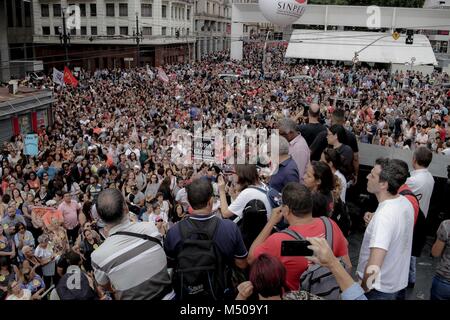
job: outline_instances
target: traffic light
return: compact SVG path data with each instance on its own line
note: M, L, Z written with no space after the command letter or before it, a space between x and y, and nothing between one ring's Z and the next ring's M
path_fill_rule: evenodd
M412 30L407 30L406 34L407 36L405 43L408 45L412 45L413 43L414 31Z
M180 36L180 31L178 30L176 30L175 33L176 38L178 39Z

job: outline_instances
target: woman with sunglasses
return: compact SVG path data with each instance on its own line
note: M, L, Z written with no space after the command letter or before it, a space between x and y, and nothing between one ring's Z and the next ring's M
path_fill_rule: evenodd
M25 258L22 252L22 247L27 246L34 248L35 246L35 240L31 232L27 230L26 231L26 226L22 223L20 222L16 224L15 228L16 232L13 238L18 254L18 261L20 262L24 261Z
M31 172L29 175L29 180L27 180L27 182L30 186L31 189L34 190L35 193L39 192L40 188L40 181L35 172Z

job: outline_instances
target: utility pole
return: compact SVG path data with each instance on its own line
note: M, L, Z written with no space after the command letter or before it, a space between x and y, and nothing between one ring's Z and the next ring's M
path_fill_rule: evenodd
M65 15L65 11L66 10L62 9L62 18L63 22L62 27L62 35L60 32L60 41L63 46L64 46L65 50L65 59L64 64L67 65L68 63L68 46L70 42L70 34L67 34L66 21Z
M142 37L142 32L139 31L139 23L138 14L136 11L136 31L132 33L135 38L137 46L137 67L140 67L140 41Z

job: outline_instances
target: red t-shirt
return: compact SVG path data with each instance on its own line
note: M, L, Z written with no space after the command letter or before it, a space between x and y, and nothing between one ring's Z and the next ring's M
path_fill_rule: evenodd
M409 200L412 205L414 209L414 226L416 222L418 217L419 209L419 203L415 197L411 195L406 195L405 197ZM411 191L411 189L405 184L399 188L398 193L400 193L405 190L407 190Z
M268 237L264 242L255 249L254 254L255 258L264 253L272 255L279 258L287 270L286 283L290 290L299 290L300 285L299 281L301 276L308 266L308 260L304 257L299 256L295 257L281 256L281 242L284 240L294 240L290 235L283 233L276 233ZM320 218L314 218L313 223L288 227L292 230L298 233L304 237L325 237L325 226ZM336 257L340 257L348 255L348 243L341 231L334 221L330 219L333 227L333 251Z

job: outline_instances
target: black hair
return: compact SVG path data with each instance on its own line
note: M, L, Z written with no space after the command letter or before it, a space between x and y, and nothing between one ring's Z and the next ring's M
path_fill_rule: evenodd
M398 159L394 160L386 158L378 158L375 163L381 167L381 171L379 177L379 182L388 182L388 187L387 191L392 195L396 195L399 189L406 181L409 175L408 169L406 164L406 166L400 163Z
M195 210L202 209L206 207L213 194L213 189L212 185L209 180L205 179L195 179L190 185L186 187L188 200L191 207Z
M423 147L418 147L414 152L414 153L413 157L419 166L427 168L430 164L432 160L433 156L433 154L431 150L426 147L421 146Z
M311 164L312 167L314 172L314 177L316 180L320 180L320 184L318 188L318 192L319 191L325 195L327 195L331 193L335 186L335 182L334 175L331 170L331 169L326 163L319 161L312 161Z
M313 205L311 191L305 186L295 182L290 182L283 188L282 193L282 198L283 204L288 206L295 216L301 217L312 212Z

